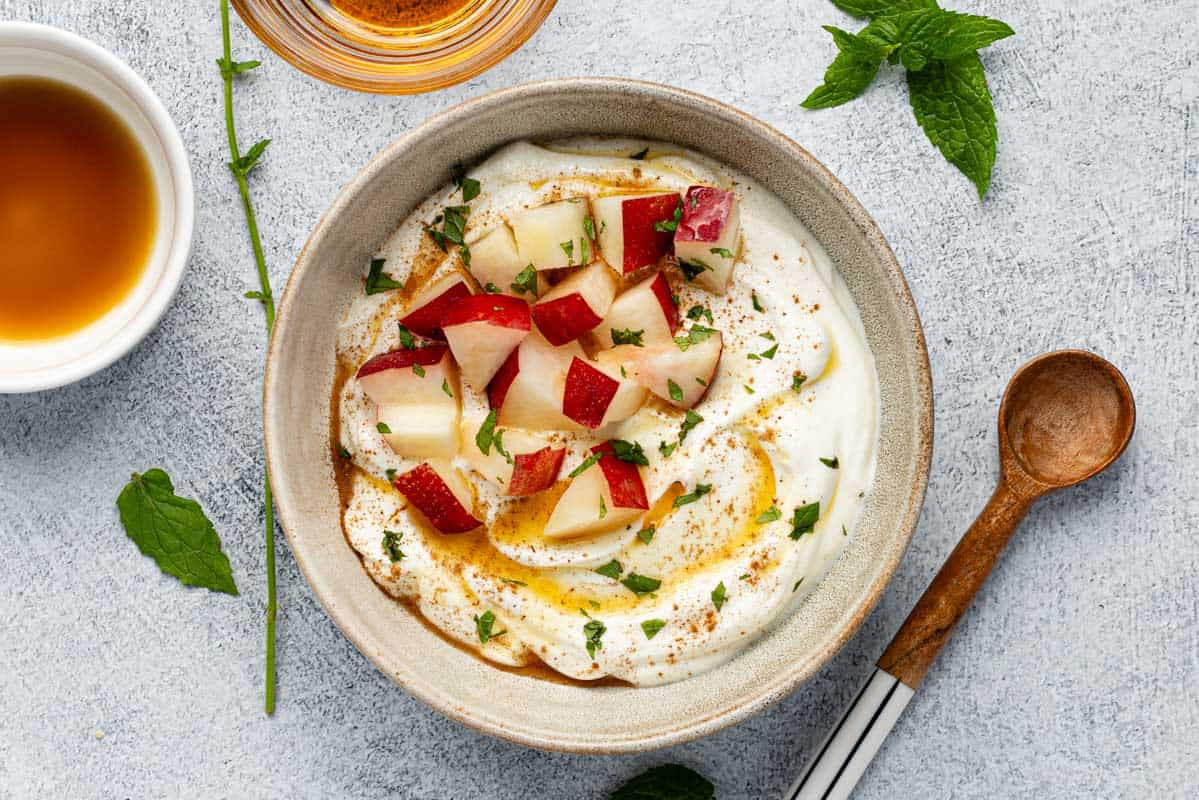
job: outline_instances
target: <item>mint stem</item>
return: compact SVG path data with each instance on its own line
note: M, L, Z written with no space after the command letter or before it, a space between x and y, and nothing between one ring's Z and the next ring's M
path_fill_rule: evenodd
M274 714L276 689L276 634L277 604L273 497L269 470L263 470L267 591L265 687L264 708L268 715ZM259 299L263 308L268 340L275 320L275 303L263 252L254 208L244 172L234 171L243 208L260 284ZM237 143L233 107L233 70L225 70L223 76L224 115L231 162L236 163L241 156ZM228 0L220 0L220 8L222 31L223 55L226 63L232 63Z

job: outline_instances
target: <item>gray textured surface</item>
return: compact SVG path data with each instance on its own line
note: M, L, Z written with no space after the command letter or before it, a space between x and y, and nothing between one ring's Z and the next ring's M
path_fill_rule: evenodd
M820 24L849 22L828 3L769 0L748 15L732 0L663 4L651 14L630 3L563 1L543 29L515 56L469 84L418 98L368 97L328 87L295 72L235 25L236 55L266 62L237 92L242 136L276 140L254 182L269 262L280 285L311 226L342 183L383 144L437 109L528 78L611 73L672 83L736 104L793 136L836 172L879 221L905 267L926 326L937 388L936 456L922 524L898 576L855 640L802 691L746 724L691 745L630 758L585 758L535 752L480 736L427 710L390 684L338 632L313 598L280 539L280 704L273 720L260 713L264 580L260 526L259 380L263 343L259 309L240 298L253 276L220 128L216 3L191 0L165 13L157 0L0 0L0 18L54 23L105 44L147 77L178 122L193 160L200 202L194 255L179 297L159 329L118 365L70 389L0 400L0 797L596 798L642 767L673 759L710 774L721 798L778 797L831 723L952 544L986 499L996 475L993 415L1008 374L1027 356L1063 345L1095 348L1123 368L1137 394L1141 428L1114 472L1038 506L861 786L858 797L1193 797L1199 794L1199 643L1196 376L1199 370L1199 69L1194 52L1199 16L1195 0L956 3L1004 18L1021 33L986 54L1000 120L1001 146L992 197L979 205L965 180L941 161L914 127L898 75L889 72L866 98L840 110L807 114L798 105L831 56ZM234 599L184 589L140 556L120 531L113 502L130 470L167 467L183 492L201 499L222 534L243 594Z

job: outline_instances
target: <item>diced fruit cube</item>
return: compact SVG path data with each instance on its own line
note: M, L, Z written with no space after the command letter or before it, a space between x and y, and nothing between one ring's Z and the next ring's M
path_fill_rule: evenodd
M664 273L660 272L616 297L603 321L595 333L600 347L605 348L616 346L621 338L641 332L640 342L644 345L662 344L670 342L679 323L678 311L672 298L671 286ZM612 331L617 331L615 338Z
M393 451L406 458L452 458L459 449L458 431L460 411L456 401L443 396L443 402L414 402L378 405L376 411L376 419L383 437Z
M411 505L421 512L438 531L449 534L467 532L480 526L482 522L473 515L473 500L470 488L457 470L445 462L427 462L396 477L393 484L406 498Z
M594 364L575 356L572 360L566 377L562 401L562 411L565 416L585 427L595 429L608 424L621 421L633 415L643 405L648 392L635 382L619 378Z
M589 215L588 199L579 197L555 202L524 211L514 216L511 223L521 263L525 265L532 264L535 270L545 270L571 266L581 266L590 264L594 253L586 231L585 222Z
M563 415L561 406L566 376L572 357L585 357L579 344L572 342L561 348L555 348L536 332L527 336L502 365L488 386L488 396L491 407L498 410L499 425L537 430L578 430L578 425Z
M530 264L521 260L511 228L506 224L500 224L470 245L470 271L486 292L488 285L507 295L522 296L531 300L535 297L526 291L519 291L513 287L522 271ZM535 296L541 296L550 286L543 275L537 274Z
M632 196L627 195L604 197L593 201L600 250L605 260L615 269L624 274L656 263L671 251L673 235L670 230L659 230L655 225L673 220L680 201L678 193Z
M716 293L723 293L727 287L732 272L739 243L740 223L739 204L734 192L711 187L693 186L688 189L683 201L683 214L674 237L675 253L680 262L687 262L692 270L700 270L693 280L700 286Z
M556 286L532 307L532 316L542 334L552 345L559 346L574 340L599 325L608 311L615 296L616 288L615 281L606 264L601 260L568 278Z
M405 327L414 333L424 336L442 338L440 327L441 319L446 310L457 301L471 295L471 291L464 278L459 273L453 273L435 281L418 294L409 305L407 313L400 321Z
M484 420L479 417L462 420L462 437L467 442L462 453L472 468L508 495L529 495L543 490L555 484L565 453L565 448L553 448L546 437L514 429L498 428L502 433L500 447L496 447L494 438L488 446L488 453L484 454L475 439Z
M480 294L464 298L453 304L445 311L440 325L463 376L471 385L480 389L485 387L504 362L531 330L531 318L528 305L520 299L503 295Z
M624 366L628 376L661 398L680 408L691 408L702 398L715 374L722 351L722 334L713 330L708 337L689 344L685 350L674 343L643 347L624 345L597 354L597 362L610 368Z
M543 535L549 538L567 538L598 534L632 524L645 513L643 509L617 506L603 470L593 465L573 479L557 503L543 531Z
M364 392L378 405L439 402L448 398L442 387L444 382L455 396L457 389L457 372L445 343L431 341L427 346L392 351L370 358L358 371L356 377Z

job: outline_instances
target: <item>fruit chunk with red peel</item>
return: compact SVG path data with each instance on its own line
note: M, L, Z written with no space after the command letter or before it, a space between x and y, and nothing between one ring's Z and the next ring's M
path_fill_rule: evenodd
M688 189L683 201L683 213L674 237L675 254L680 262L686 262L688 266L680 265L686 271L699 271L692 280L702 287L717 293L723 293L727 287L732 272L739 243L740 223L739 202L733 192L712 187L693 186Z
M578 430L578 425L562 414L562 400L566 375L573 357L584 357L584 353L577 343L572 342L561 348L554 347L534 331L524 339L503 364L489 383L487 391L491 407L497 410L500 426L526 428L532 430Z
M442 316L448 308L458 301L471 295L471 291L464 278L459 273L453 273L433 282L416 296L410 305L406 315L399 320L408 330L422 336L442 338L440 327Z
M629 336L641 331L640 342L644 345L663 344L671 341L679 322L678 310L672 298L671 287L664 273L660 272L654 276L625 291L616 298L596 333L601 347L605 348L614 346ZM618 332L614 338L612 331Z
M637 412L646 400L647 392L644 388L632 381L619 378L594 364L575 356L571 362L566 377L562 401L562 412L568 418L587 428L595 429L611 423L622 421Z
M606 264L602 260L595 263L558 284L532 307L532 316L544 338L556 347L576 339L599 325L610 308L616 293L615 281Z
M543 531L545 537L554 539L569 538L598 534L633 524L645 513L643 509L617 506L614 500L603 470L593 463L573 479L557 503Z
M488 286L498 289L499 293L532 299L548 290L549 284L541 274L536 275L536 288L532 296L527 288L521 289L513 288L528 262L522 261L511 228L506 224L501 224L470 244L471 259L469 269L485 292Z
M515 429L497 428L480 442L480 431L485 425L483 417L463 418L461 432L466 444L461 453L473 470L498 487L507 495L523 495L536 493L552 486L556 482L566 448L555 448L548 437ZM485 444L487 452L482 452Z
M470 385L480 388L485 387L509 356L531 330L531 318L528 306L523 300L503 295L482 294L463 298L448 308L443 315L440 326L463 376Z
M552 448L548 446L531 453L513 454L514 462L511 478L507 485L506 495L521 496L534 494L550 487L556 482L566 453L565 448Z
M356 378L364 392L378 405L439 402L448 398L442 388L443 380L456 396L457 372L446 344L432 341L428 346L395 350L375 356L362 365L357 373Z
M610 496L615 507L648 510L649 504L645 486L637 464L618 458L613 444L609 441L592 447L592 453L601 456L598 464L607 482Z
M615 269L624 274L655 264L664 256L671 252L673 240L673 227L660 231L661 223L671 223L679 206L679 195L673 192L668 194L631 196L627 195L604 197L593 201L599 246L604 259Z
M394 478L394 485L403 494L410 504L423 514L438 531L449 534L462 533L478 528L483 523L472 514L473 502L470 489L458 471L447 463L439 462L427 462Z
M578 197L547 204L521 212L510 219L521 263L526 266L531 264L535 270L545 270L590 264L594 253L586 231L585 221L590 213L587 198Z
M713 331L701 341L690 342L685 350L673 343L640 348L630 345L623 345L597 354L596 362L609 367L624 366L628 377L640 384L659 397L679 408L691 408L702 398L715 374L723 349L722 336L719 331Z

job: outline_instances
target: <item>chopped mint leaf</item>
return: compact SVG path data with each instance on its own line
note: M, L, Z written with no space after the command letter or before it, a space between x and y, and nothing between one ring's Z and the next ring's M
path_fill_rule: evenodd
M596 233L593 219L590 217L584 217L583 226L587 239L595 241L596 237Z
M679 259L678 264L680 269L683 273L685 278L688 282L692 281L701 273L706 270L710 270L710 267L701 260L697 259L690 261Z
M561 242L560 247L567 256L568 258L568 265L573 266L574 262L574 240Z
M506 584L517 586L527 586L527 583L514 579L503 577L499 580Z
M643 544L649 544L652 540L656 532L655 526L651 525L637 532L637 537Z
M386 423L382 422L378 422L376 426L377 431L381 434L387 435L392 433L390 427Z
M621 345L633 345L639 347L644 347L643 341L644 329L634 331L630 329L618 329L612 328L610 331L612 341L614 346Z
M592 619L583 626L583 630L585 637L585 646L590 658L594 659L596 651L602 649L602 643L601 639L606 630L605 624L598 620Z
M614 559L608 563L594 570L596 573L617 581L624 570L620 562Z
M659 451L662 453L663 457L669 457L675 450L678 446L679 442L675 442L668 444L664 441L659 443Z
M755 522L760 525L765 524L779 520L783 514L776 506L772 505L767 510L763 512L756 518Z
M585 266L591 262L590 239L582 238L579 240L580 244L580 264Z
M396 563L402 560L405 556L399 546L403 536L402 532L396 532L385 529L381 544L384 552L392 563Z
M705 495L711 492L712 486L708 484L698 483L693 492L677 497L673 503L673 508L678 508L697 501Z
M402 349L407 350L417 349L417 344L415 338L411 332L402 323L398 325L399 329L399 336Z
M345 459L349 459L353 457L349 450L342 445L339 445L337 450L340 458Z
M537 279L536 272L532 264L529 264L516 275L510 287L519 294L531 293L535 298L537 295Z
M497 421L497 412L493 408L480 426L475 436L475 441L477 446L481 453L485 456L489 455L491 447L494 441Z
M629 156L632 160L644 160L648 154L649 148L647 147Z
M804 579L802 576L799 580L797 580L793 587L792 592L793 593L798 590L799 587L802 583Z
M663 619L648 619L641 622L641 627L647 640L651 640L665 627L666 623Z
M722 580L711 593L711 599L713 604L718 612L722 609L726 599L726 589Z
M761 357L767 359L773 359L777 352L779 346L777 343L765 351L760 354Z
M617 439L614 439L609 441L613 449L613 453L619 460L643 466L648 466L649 462L643 451L641 444L635 441L631 442Z
M683 398L683 394L679 385L669 378L667 382L669 395L672 400L676 402L682 402Z
M502 429L496 430L492 439L492 443L497 453L503 457L508 464L514 464L514 459L510 453L504 449L502 442L502 436L504 431Z
M369 270L364 286L365 294L372 295L387 291L404 288L403 282L396 281L381 271L386 261L383 259L371 259Z
M756 393L752 387L747 384L743 384L743 387L746 392L751 395Z
M442 390L446 395L450 397L454 397L453 393L448 384L448 379L444 378L443 377Z
M389 483L394 483L397 472L396 468L387 468L384 472L387 479Z
M682 335L675 338L674 341L681 351L686 351L692 344L697 344L710 338L712 334L717 333L714 329L706 327L696 323Z
M694 429L699 423L703 422L703 417L692 409L687 409L684 419L680 427L679 443L685 440L690 431Z
M497 294L503 291L493 283L489 282L484 286L484 292L490 294Z
M678 225L682 218L683 208L681 199L675 209L671 220L659 221L654 223L654 230L660 232L666 232L673 233L677 231Z
M734 254L726 248L713 247L715 248L710 248L711 253L727 259L734 259Z
M415 375L422 378L426 376L426 372L423 366L419 364L412 365L412 370Z
M687 318L694 321L705 318L709 324L713 324L713 318L710 309L702 305L694 305L686 313Z
M798 371L793 374L792 389L797 392L800 392L808 376Z
M819 518L820 508L819 501L801 506L796 508L793 517L790 538L797 540L805 534L812 533L815 525Z
M567 475L572 479L577 477L600 460L602 454L598 453L592 453L577 467Z
M756 312L764 312L764 308L761 303L755 291L751 291L751 298L752 306Z
M839 458L835 456L830 458L820 457L819 460L822 464L831 469L839 469Z
M661 585L661 580L637 574L638 573L631 573L621 581L624 586L637 595L640 596L656 591Z
M493 628L496 618L493 612L489 610L482 615L474 617L477 633L481 643L485 644L491 639L497 638L505 634L508 631L504 630L493 632Z
M601 495L599 503L599 519L603 519L606 518L608 511L604 498Z

